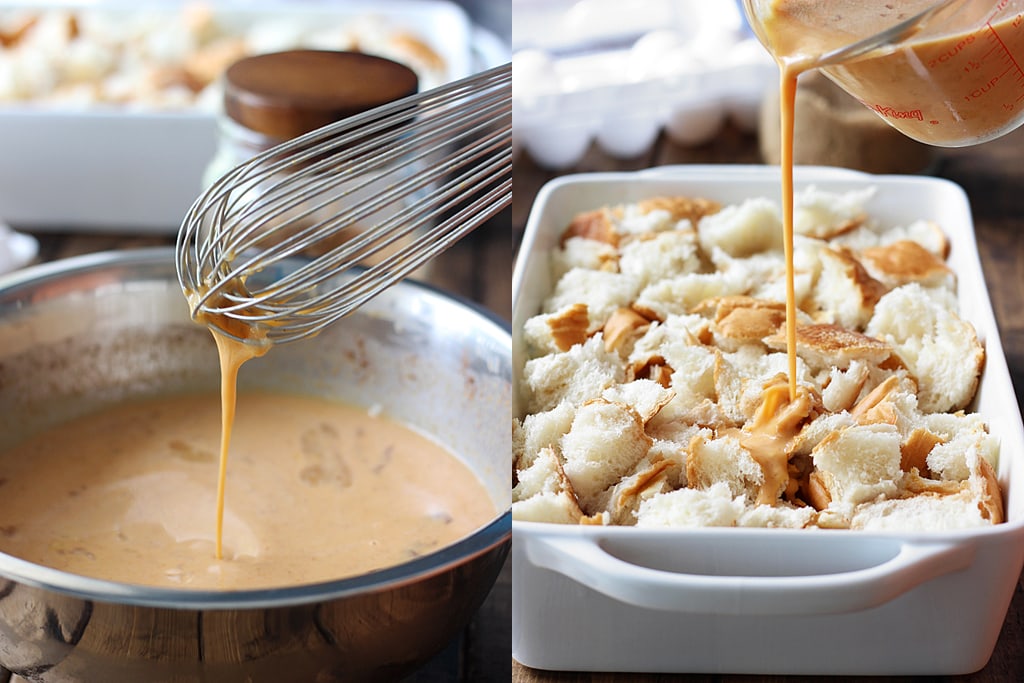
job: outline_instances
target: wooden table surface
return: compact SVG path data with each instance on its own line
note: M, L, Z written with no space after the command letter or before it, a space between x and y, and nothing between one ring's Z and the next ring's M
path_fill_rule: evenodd
M482 305L505 321L511 320L511 278L513 259L517 238L511 226L510 211L506 211L438 257L427 281L438 287ZM403 683L475 683L509 680L509 661L511 648L511 568L507 561L494 588L476 616L461 636L420 671ZM15 226L34 235L40 242L39 262L43 262L92 252L174 244L174 235L133 234L129 231L114 234L79 229L63 232L51 230L35 231ZM0 681L7 680L0 669Z
M1024 385L1024 256L1024 127L1002 138L973 147L937 151L938 160L931 174L952 180L964 188L971 202L981 260L1019 403ZM756 136L729 126L710 143L686 149L661 138L644 157L618 161L594 146L576 166L561 173L640 169L669 164L704 163L761 163ZM988 666L976 674L928 680L980 683L1024 680L1024 584L1019 582L999 640ZM547 672L530 669L512 661L512 683L645 683L659 681L748 683L806 681L811 679L798 677L738 675L650 675ZM520 156L514 164L512 222L517 235L524 229L535 194L545 182L560 174L539 168L527 156ZM879 683L898 678L872 677L842 677L835 680ZM908 636L908 646L912 646L912 636Z

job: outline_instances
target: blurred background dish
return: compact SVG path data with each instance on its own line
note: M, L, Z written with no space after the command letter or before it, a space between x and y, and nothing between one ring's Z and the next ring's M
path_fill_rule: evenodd
M0 181L0 215L16 229L122 231L171 234L201 189L203 172L216 151L220 74L233 60L248 55L298 48L358 50L404 63L417 72L422 90L459 78L485 67L508 61L507 48L499 33L478 25L461 5L445 0L349 0L343 3L273 0L248 3L207 0L197 3L159 0L142 5L110 2L71 2L63 4L0 3Z

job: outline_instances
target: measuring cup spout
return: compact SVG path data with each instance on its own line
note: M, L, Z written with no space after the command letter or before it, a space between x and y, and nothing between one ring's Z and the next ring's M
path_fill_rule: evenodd
M974 144L1001 136L1024 122L1024 0L910 0L898 3L881 0L842 0L836 3L823 3L812 0L744 0L744 7L753 30L783 70L791 76L816 68L894 127L915 140L938 146L960 146Z

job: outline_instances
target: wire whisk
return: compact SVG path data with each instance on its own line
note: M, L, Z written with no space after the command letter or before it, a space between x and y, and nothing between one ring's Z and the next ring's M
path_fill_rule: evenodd
M192 316L243 342L257 338L278 344L309 337L348 314L436 257L511 203L511 64L506 64L345 119L276 146L233 168L212 184L193 204L179 229L176 250L178 280L190 303ZM358 264L351 277L335 277Z

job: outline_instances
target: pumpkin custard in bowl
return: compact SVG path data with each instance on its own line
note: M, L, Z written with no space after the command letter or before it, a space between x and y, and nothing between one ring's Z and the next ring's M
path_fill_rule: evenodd
M223 411L217 349L209 332L191 320L175 276L172 249L153 249L93 255L31 268L0 280L0 486L5 502L0 514L0 666L31 680L175 681L394 680L408 674L444 648L471 619L497 577L510 545L510 478L505 419L511 404L510 341L507 330L484 313L418 283L404 283L313 339L274 348L239 371L233 421Z

